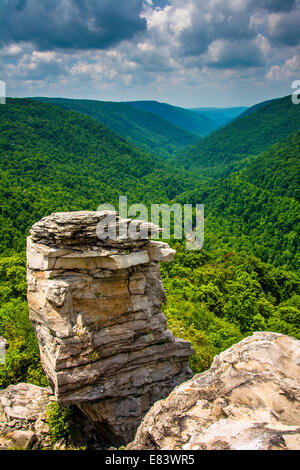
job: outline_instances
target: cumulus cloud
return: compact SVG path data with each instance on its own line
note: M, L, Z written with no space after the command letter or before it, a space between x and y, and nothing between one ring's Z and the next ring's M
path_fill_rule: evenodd
M176 98L180 89L184 91L226 83L239 83L241 79L250 86L261 87L264 80L270 91L270 82L266 77L277 83L283 83L300 70L298 45L300 41L300 0L101 0L0 0L0 54L4 79L7 78L20 89L28 82L32 88L35 81L46 89L60 85L69 95L99 97L98 93L107 91L106 98L114 100L123 95L124 90L132 90L132 99L138 99L137 93L140 89L140 100L147 92L153 99L158 91L166 95L173 92Z
M251 39L255 36L256 32L251 21L251 17L243 1L239 2L237 1L225 2L221 0L214 0L211 2L206 2L200 0L192 2L190 16L191 22L181 33L179 38L182 49L185 54L196 55L203 53L207 50L210 44L220 39L227 40Z
M55 48L68 49L104 49L116 44L125 39L130 39L137 33L146 30L146 20L140 16L144 5L143 0L118 0L117 5L114 1L108 0L11 0L0 3L0 16L1 42L3 46L13 42L31 42L36 49L47 50Z
M45 52L35 51L24 53L21 58L16 64L10 63L7 67L7 74L15 79L28 80L45 80L50 77L54 77L56 78L65 73L67 69L67 64L60 55L52 51Z
M289 81L299 78L300 62L300 53L290 58L285 61L283 65L273 65L270 69L267 74L267 78L271 80L275 80L279 81L288 79Z

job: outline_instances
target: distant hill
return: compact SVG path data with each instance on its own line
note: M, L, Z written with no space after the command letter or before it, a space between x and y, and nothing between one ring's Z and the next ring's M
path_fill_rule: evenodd
M180 166L139 149L91 117L50 104L28 99L8 99L6 106L0 106L0 197L1 203L0 226L0 252L23 249L28 228L43 216L52 212L85 209L95 210L100 203L117 203L119 195L127 195L130 203L171 203L205 204L205 249L216 250L244 250L276 265L292 267L296 266L297 234L297 222L299 215L298 189L300 131L296 132L280 142L270 146L271 141L281 137L295 127L300 128L297 106L291 105L289 97L271 103L266 107L271 107L266 114L264 107L214 133L223 136L213 142L218 152L213 153L213 147L208 145L213 136L203 139L206 143L206 155L219 157L214 168L205 158L192 167L193 173L183 170ZM242 149L245 141L249 148L249 155L238 153L237 138ZM271 147L265 151L254 154L255 148ZM249 135L245 130L252 124ZM241 122L246 121L242 126L235 127ZM221 173L222 177L212 179Z
M242 250L260 257L263 261L291 268L300 266L300 258L298 248L298 240L300 204L299 186L300 164L299 160L300 148L300 130L291 135L285 140L272 146L266 151L256 156L241 170L232 174L225 178L206 183L199 181L198 187L178 196L177 202L184 203L196 203L200 201L205 204L205 241L204 248L213 249L241 251Z
M206 136L216 129L216 123L208 117L203 115L199 115L190 110L155 101L131 101L124 103L135 109L152 113L157 115L176 126L198 135L199 136Z
M296 106L292 103L290 95L270 102L263 106L258 105L253 112L235 120L201 140L184 154L178 157L186 167L210 176L225 176L232 171L241 167L250 155L256 155L263 151L275 143L283 140L290 134L300 128L300 106Z
M141 111L125 104L120 103L90 100L84 100L57 98L35 97L34 99L45 103L49 103L57 105L65 109L79 112L95 119L140 148L157 155L165 157L171 155L175 152L179 152L183 149L197 142L198 136L174 125L155 114Z
M239 118L244 117L248 115L253 113L255 111L262 107L266 106L272 102L276 100L277 99L271 99L263 102L258 103L250 107L245 110L238 116Z
M245 107L241 107L223 108L209 108L194 108L190 110L200 115L207 117L212 120L216 124L216 128L220 127L233 119L239 116L249 108Z

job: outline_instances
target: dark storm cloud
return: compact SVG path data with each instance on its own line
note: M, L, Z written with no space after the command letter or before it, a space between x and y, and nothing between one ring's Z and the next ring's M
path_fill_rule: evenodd
M226 69L227 68L233 69L253 67L258 67L264 65L265 61L263 55L258 47L253 43L247 41L235 42L226 42L221 42L216 46L217 50L212 55L212 57L207 63L210 67Z
M296 8L300 1L292 0L247 0L236 2L219 1L209 2L205 0L192 0L192 9L191 24L181 31L179 38L180 46L180 55L185 56L200 56L210 51L211 47L216 41L220 44L228 44L218 50L218 57L208 61L208 65L215 67L234 68L260 66L264 63L264 58L260 48L254 41L259 33L272 40L292 46L298 44L300 39L299 16ZM271 27L266 32L265 19L273 17L277 18L273 22ZM261 17L263 25L258 33L257 25L252 16ZM179 4L179 0L173 0Z
M147 27L146 20L140 17L143 7L143 0L118 0L117 4L111 0L11 0L0 3L0 25L1 35L0 44L4 45L13 42L31 42L38 50L65 49L104 49L116 44L123 40L132 38L137 32L146 31Z
M210 42L208 26L205 22L198 22L197 24L190 28L185 29L181 34L179 39L181 44L181 55L190 55L195 56L204 53L207 49Z
M241 9L235 9L225 2L219 3L217 7L214 4L212 8L202 0L194 1L194 9L192 19L192 24L181 33L180 40L183 54L194 55L198 55L204 53L210 44L218 39L237 40L251 39L256 36L256 32L251 24L249 12L245 8Z
M287 46L297 46L300 42L300 7L298 10L283 14L276 17L270 23L270 31L269 33L271 41L277 44L281 44Z

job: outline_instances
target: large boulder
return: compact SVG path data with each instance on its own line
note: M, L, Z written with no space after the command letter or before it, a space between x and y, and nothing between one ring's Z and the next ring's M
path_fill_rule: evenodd
M300 341L282 334L259 332L239 342L215 358L210 369L176 388L167 398L156 403L144 418L138 430L135 440L129 445L127 449L154 449L217 450L225 449L238 450L255 450L300 449Z
M113 444L123 444L133 439L137 428L145 414L156 401L167 396L175 386L192 377L188 360L193 351L189 342L175 338L167 328L166 319L161 311L161 304L166 300L160 273L159 261L172 261L175 253L166 243L150 240L151 233L157 233L160 229L154 225L138 221L140 237L134 238L127 229L134 222L129 219L122 219L113 212L84 212L57 213L44 218L33 226L27 244L27 259L28 301L30 317L38 339L42 364L59 404L63 406L77 405L98 428L100 433ZM108 237L101 239L98 234L99 223L109 220L107 229ZM116 238L109 235L114 232L124 235Z

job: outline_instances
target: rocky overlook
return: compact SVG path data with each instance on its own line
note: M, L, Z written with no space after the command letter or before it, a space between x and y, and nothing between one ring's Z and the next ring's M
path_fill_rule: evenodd
M27 241L27 261L28 301L30 317L38 339L42 364L59 404L64 406L77 405L97 428L99 432L111 442L116 444L128 442L133 439L137 428L145 414L156 401L166 397L175 387L193 376L187 359L193 352L189 342L174 337L167 327L166 320L161 311L161 305L165 298L158 262L172 261L175 253L166 243L150 240L151 233L158 232L159 228L144 222L137 222L141 237L133 239L127 233L131 220L121 218L112 212L77 212L52 214L33 225ZM126 233L118 239L111 237L99 239L97 232L98 224L109 216L117 233Z
M243 340L217 356L209 370L195 376L189 381L177 387L167 398L156 403L144 418L133 443L127 447L132 450L150 449L217 450L299 450L300 446L300 341L282 334L263 332L259 332Z

